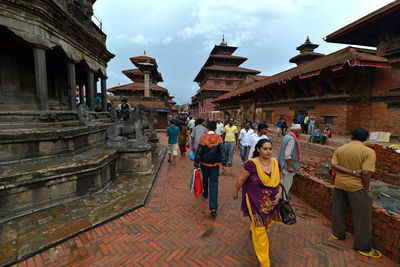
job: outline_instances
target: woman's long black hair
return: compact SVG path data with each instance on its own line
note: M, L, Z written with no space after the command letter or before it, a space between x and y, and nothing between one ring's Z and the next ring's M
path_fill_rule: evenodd
M267 142L271 144L272 147L272 142L269 140L265 138L262 139L260 139L257 143L253 152L252 158L258 157L260 154L257 149L257 148L260 149L263 145L263 144Z

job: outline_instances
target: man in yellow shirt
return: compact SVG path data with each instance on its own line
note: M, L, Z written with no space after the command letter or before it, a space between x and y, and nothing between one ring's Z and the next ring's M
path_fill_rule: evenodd
M332 237L340 240L344 240L346 236L345 232L346 228L345 216L349 204L351 205L354 219L354 241L353 246L361 254L365 256L377 258L381 257L381 253L371 248L371 224L372 202L372 195L370 191L370 181L372 173L375 172L376 153L362 143L367 140L369 133L363 128L356 128L351 133L352 137L351 142L340 147L335 151L331 163L332 167L336 169L335 186L333 193L332 222Z
M225 126L223 132L223 138L225 147L225 151L227 154L226 158L228 159L228 166L231 167L232 165L234 150L235 146L237 146L238 140L238 133L237 127L233 125L235 119L231 118L230 118L228 122L228 125Z

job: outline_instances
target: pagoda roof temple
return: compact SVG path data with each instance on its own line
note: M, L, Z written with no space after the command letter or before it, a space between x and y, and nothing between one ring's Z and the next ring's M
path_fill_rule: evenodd
M324 54L322 54L314 52L314 49L318 48L319 45L311 43L311 42L308 35L305 42L305 43L295 49L300 51L300 54L297 55L293 57L289 60L290 63L294 63L298 65L308 62L320 57L324 56Z

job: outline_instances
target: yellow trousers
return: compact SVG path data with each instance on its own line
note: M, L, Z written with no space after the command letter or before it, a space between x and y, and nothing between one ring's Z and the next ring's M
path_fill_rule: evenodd
M265 226L260 227L256 227L255 221L253 215L248 197L246 193L246 202L250 216L251 220L251 224L252 238L254 249L261 266L262 267L270 267L269 250L269 242L267 232L267 228L266 230Z

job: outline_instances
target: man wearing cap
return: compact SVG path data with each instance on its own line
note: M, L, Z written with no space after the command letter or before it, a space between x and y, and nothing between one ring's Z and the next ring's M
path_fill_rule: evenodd
M281 144L278 157L278 161L282 169L284 188L288 194L292 185L295 172L300 170L301 155L300 150L300 145L298 139L299 134L300 136L301 130L301 124L293 124L290 129L290 132L286 135L284 137Z

